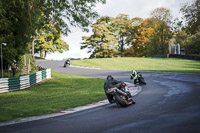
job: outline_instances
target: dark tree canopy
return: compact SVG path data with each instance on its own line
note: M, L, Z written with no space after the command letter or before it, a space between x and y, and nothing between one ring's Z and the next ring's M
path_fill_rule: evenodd
M58 33L62 33L66 36L70 31L70 26L77 26L83 29L83 30L87 30L87 27L98 15L96 11L94 11L94 7L98 2L105 3L105 0L0 0L0 43L4 42L7 43L7 47L4 48L4 55L5 59L9 62L28 52L30 51L29 43L33 40L35 35L37 35L37 31L38 31L46 24L51 24L53 23Z
M194 3L193 2L190 6L187 2L181 9L182 14L183 12L184 17L186 20L187 26L187 30L189 33L194 34L197 32L200 27L200 0L195 0Z
M170 26L169 25L171 21L171 15L169 10L164 8L158 8L152 11L152 18L144 19L138 17L130 19L127 14L120 14L115 18L107 16L106 17L102 17L92 26L93 30L93 35L87 37L83 37L84 42L82 44L81 49L87 48L89 53L92 53L90 57L111 57L122 56L120 57L127 56L151 56L157 54L166 54L168 50L168 43L171 36ZM100 55L98 56L92 56L94 55Z

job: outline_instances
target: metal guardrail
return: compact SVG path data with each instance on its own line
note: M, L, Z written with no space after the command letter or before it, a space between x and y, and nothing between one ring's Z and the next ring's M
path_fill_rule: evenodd
M44 80L51 78L51 69L44 69L42 70L37 72L33 74L24 76L9 78L1 78L0 81L0 93L8 92L18 90L25 89L30 87Z

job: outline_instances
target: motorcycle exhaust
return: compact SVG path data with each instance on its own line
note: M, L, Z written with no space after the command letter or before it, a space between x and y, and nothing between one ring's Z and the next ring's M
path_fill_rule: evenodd
M118 92L123 95L126 96L128 95L124 92L118 89L117 88L117 92Z

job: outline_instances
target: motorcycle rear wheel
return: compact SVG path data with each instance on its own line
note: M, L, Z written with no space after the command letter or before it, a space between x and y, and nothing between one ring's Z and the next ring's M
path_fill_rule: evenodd
M115 97L115 101L121 106L123 107L127 107L129 105L124 101L126 100L124 100L120 97L119 93L116 92L114 96Z

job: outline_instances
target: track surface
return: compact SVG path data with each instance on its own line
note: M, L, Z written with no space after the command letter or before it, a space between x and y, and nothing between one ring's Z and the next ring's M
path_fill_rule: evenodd
M115 104L110 105L110 104L66 115L29 122L4 126L0 127L0 132L4 133L8 132L13 133L45 133L43 132L52 133L134 133L196 133L200 133L200 75L190 74L164 73L143 72L142 73L147 82L147 86L142 86L142 91L134 97L137 103L126 108L120 107ZM51 68L54 71L94 77L106 79L104 78L110 74L117 78L118 80L122 80L128 82L132 82L129 78L130 71L105 70L99 69L90 69L74 67L63 68L63 61L40 61L36 63L45 67Z

